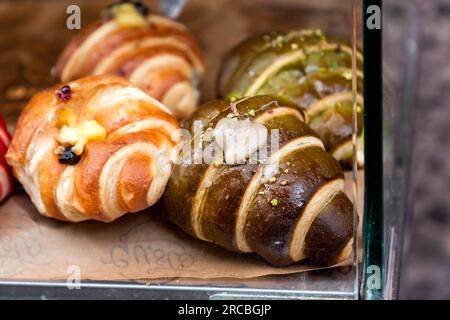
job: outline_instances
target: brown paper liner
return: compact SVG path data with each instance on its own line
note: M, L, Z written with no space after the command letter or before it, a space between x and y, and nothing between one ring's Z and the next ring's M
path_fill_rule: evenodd
M174 278L192 278L203 279L226 278L250 278L268 275L298 273L319 268L302 262L283 268L273 267L256 255L233 253L212 244L195 239L185 234L175 226L165 223L149 210L139 213L129 214L109 224L97 222L67 223L49 219L42 216L37 212L26 194L15 194L0 206L0 279L42 280L56 280L65 279L75 270L80 270L82 280L128 280ZM350 197L351 181L349 173L346 177L346 190ZM360 173L359 192L362 198L363 173ZM352 264L352 258L339 264L343 266Z

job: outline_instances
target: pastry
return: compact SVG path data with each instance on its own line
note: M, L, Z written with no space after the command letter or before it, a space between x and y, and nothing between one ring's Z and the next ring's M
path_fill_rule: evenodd
M5 159L5 155L11 138L7 130L6 124L0 113L0 202L9 194L13 191L13 180L11 172L9 167Z
M191 131L191 139L185 141L182 154L169 181L162 200L163 216L192 236L238 252L257 253L273 265L284 266L308 258L316 264L332 265L347 258L352 250L353 228L353 205L344 192L344 175L339 163L324 149L324 145L315 132L305 124L304 109L281 98L263 95L235 100L218 100L207 103L201 107L190 117L182 122L183 129Z
M319 30L307 30L284 33L272 33L255 36L245 40L236 46L227 56L223 64L218 83L218 89L220 97L236 97L263 94L279 95L289 99L306 109L307 124L317 132L324 143L326 149L347 168L352 167L352 145L353 117L352 106L353 102L352 93L352 51L350 45L340 40L331 38ZM357 51L357 80L358 92L357 97L358 141L359 145L358 160L358 165L362 167L364 163L363 146L363 98L361 94L363 87L363 55Z
M54 75L64 82L88 75L114 75L127 78L131 82L168 107L177 118L183 118L195 110L199 98L198 85L205 71L204 59L202 53L195 40L186 27L170 19L150 13L148 8L136 1L124 1L106 8L102 20L90 25L67 45L53 71Z
M39 93L32 98L20 115L6 158L16 177L22 184L40 213L48 217L75 222L91 219L109 222L128 212L140 211L152 205L160 198L171 172L172 166L177 157L177 145L179 141L178 123L165 106L122 78L109 76L91 76L52 87Z

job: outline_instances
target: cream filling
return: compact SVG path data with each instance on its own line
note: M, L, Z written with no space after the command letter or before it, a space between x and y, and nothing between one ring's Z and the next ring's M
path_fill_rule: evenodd
M245 160L257 151L267 144L268 130L264 125L258 122L252 122L249 118L242 120L235 118L222 118L216 125L213 131L215 141L222 150L224 155L225 163L231 165L244 163Z

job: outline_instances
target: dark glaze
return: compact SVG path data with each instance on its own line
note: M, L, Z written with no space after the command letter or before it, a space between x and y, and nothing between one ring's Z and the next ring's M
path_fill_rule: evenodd
M244 192L249 182L258 168L258 165L247 165L227 166L221 166L211 186L207 191L206 199L201 220L203 232L208 239L213 239L213 242L230 250L237 251L234 234L235 233L236 215L238 209Z
M182 163L175 167L167 186L163 198L163 206L166 218L179 226L189 234L194 235L191 223L191 215L192 203L205 171L210 167L206 164L190 164ZM191 140L184 143L190 143L191 151L188 158L192 159L195 145L192 126L196 120L202 121L204 125L204 130L215 127L217 123L231 112L230 101L226 100L217 100L208 103L201 107L190 117L182 122L182 127L191 133ZM245 118L244 114L251 110L255 110L255 117L268 110L273 109L281 105L294 108L302 113L302 109L281 99L274 98L270 96L259 96L241 101L234 102L241 117ZM299 120L300 126L294 125L285 130L286 139L281 131L280 133L280 140L289 141L291 136L296 132L301 133L306 130L313 135L315 134L304 125L302 127ZM233 245L224 242L223 246L232 247ZM241 187L245 190L245 184ZM226 193L222 196L225 197Z
M218 244L229 249L237 251L234 235L236 226L236 221L237 213L241 204L242 198L249 182L256 172L260 165L247 164L235 166L223 165L218 168L218 172L207 191L206 200L202 212L202 227L206 237ZM274 129L278 129L280 134L280 148L287 143L297 138L305 136L316 136L316 134L304 124L304 122L291 115L279 115L264 123L269 130Z
M251 249L273 264L279 266L289 265L293 262L289 255L290 242L296 223L312 196L323 184L336 179L343 179L343 173L337 161L319 147L308 147L291 153L280 162L280 173L275 176L277 180L273 183L269 182L261 186L259 191L264 191L264 195L259 195L251 204L244 232L248 243ZM278 205L274 206L269 202L273 199L277 199ZM288 183L282 186L283 181Z
M352 237L353 235L353 208L352 204L346 195L342 192L336 194L326 206L321 211L314 221L305 239L305 252L314 264L321 265L331 265L335 263L337 258Z

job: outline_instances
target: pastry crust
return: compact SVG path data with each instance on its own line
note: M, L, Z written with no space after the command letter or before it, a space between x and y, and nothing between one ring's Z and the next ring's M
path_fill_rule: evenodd
M151 15L146 18L146 24L141 26L129 26L118 23L114 18L107 21L97 21L70 42L62 53L53 71L54 75L63 82L89 75L114 75L124 77L145 91L156 99L165 103L177 118L184 118L196 109L199 95L197 88L198 83L205 71L205 64L203 55L194 38L184 26L167 18ZM189 97L185 99L175 99L183 96Z
M20 115L14 135L6 157L13 170L14 174L22 184L41 214L53 218L75 222L91 219L107 222L111 221L128 212L140 211L154 204L162 194L177 156L177 146L180 139L177 121L162 104L122 78L107 76L91 76L67 83L58 85L41 92L34 96ZM79 162L75 164L60 163L56 151L59 145L57 137L62 128L58 117L63 110L68 110L75 115L76 123L95 121L106 131L105 140L88 142L85 146ZM61 100L57 92L64 86L68 86L72 92L69 100Z

